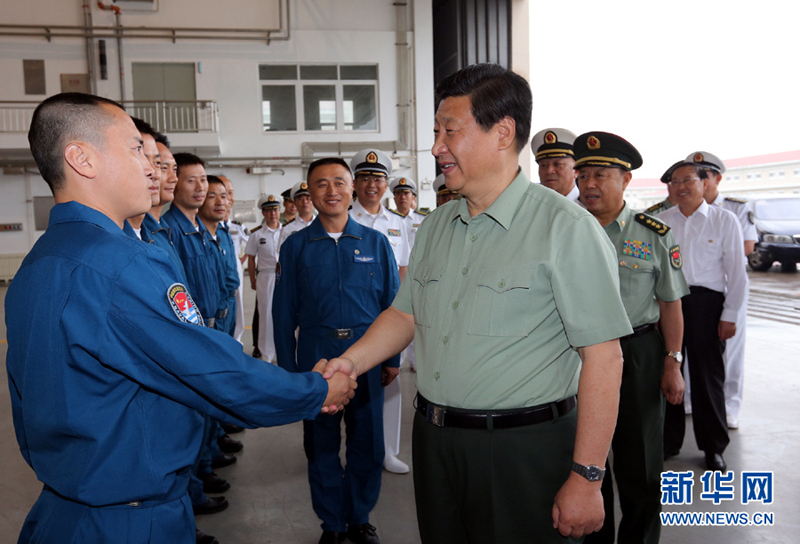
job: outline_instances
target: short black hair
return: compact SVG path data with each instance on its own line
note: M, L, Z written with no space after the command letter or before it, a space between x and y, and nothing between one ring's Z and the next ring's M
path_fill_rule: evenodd
M133 120L134 124L139 132L144 135L145 134L152 136L155 139L157 132L149 123L137 117L132 116L131 119Z
M171 147L168 139L166 135L160 132L156 132L156 134L154 137L157 143L160 143L169 149Z
M182 167L193 165L200 165L205 167L205 162L200 158L194 154L182 152L183 153L176 153L173 155L176 162L178 173L179 174Z
M222 184L224 187L224 183L223 180L219 177L215 175L211 174L210 174L206 176L208 184L209 183L210 184L214 183L215 184Z
M528 82L519 75L496 64L483 63L469 66L452 74L439 83L436 88L436 110L444 99L452 97L469 96L471 103L471 112L477 123L486 131L490 130L494 125L506 116L514 119L518 154L527 146L530 135L532 112L532 94Z
M336 164L343 166L350 174L352 179L352 173L348 164L345 160L339 157L328 157L319 159L312 162L309 166L306 178L307 182L309 180L313 171L317 168L325 165Z
M113 117L102 106L112 106L124 111L123 107L116 102L102 97L81 93L61 93L48 98L39 104L33 114L28 135L28 139L31 151L42 176L54 193L62 188L65 180L65 174L63 168L64 150L71 141L85 141L101 149L105 149L105 131L113 122Z

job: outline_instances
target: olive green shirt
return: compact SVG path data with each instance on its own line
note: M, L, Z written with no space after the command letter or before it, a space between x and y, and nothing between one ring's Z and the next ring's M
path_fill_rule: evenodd
M682 271L679 249L668 226L646 214L633 212L626 203L616 219L603 228L614 246L617 255L621 297L630 322L634 328L658 321L660 316L658 301L671 302L679 299L688 294L689 290Z
M433 211L418 229L408 269L393 306L414 316L418 391L431 402L448 406L471 409L514 409L561 400L577 393L581 361L576 349L614 339L632 332L619 295L619 283L614 250L595 217L551 189L531 184L522 171L487 210L471 218L466 200L453 201Z

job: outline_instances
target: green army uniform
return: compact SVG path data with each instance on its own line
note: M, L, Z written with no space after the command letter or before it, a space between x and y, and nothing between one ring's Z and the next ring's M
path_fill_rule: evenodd
M621 297L635 334L620 339L624 361L618 420L612 444L614 477L617 483L623 516L618 535L619 542L657 543L660 535L660 475L663 470L663 433L665 401L661 388L665 350L663 339L655 326L661 316L658 301L670 302L678 300L689 293L681 266L679 249L668 226L647 214L633 212L626 203L620 215L604 228L617 253ZM614 518L612 478L609 470L603 481L603 493L606 504L606 519L602 531L587 536L586 543L614 542Z
M530 183L522 171L487 210L471 218L466 200L452 201L433 211L419 227L406 276L392 306L414 316L419 400L463 412L478 411L494 413L569 400L577 393L581 362L576 348L604 342L632 333L620 296L615 257L608 238L592 215L548 188ZM552 506L555 495L570 473L576 426L575 409L563 415L554 414L549 422L506 429L488 428L482 430L447 427L447 414L442 428L417 412L414 420L413 457L418 518L423 541L442 543L469 541L463 527L482 542L567 542L552 526ZM453 481L470 483L459 490Z
M644 210L644 213L651 215L656 215L661 213L674 206L668 199L664 199L663 201L655 204Z

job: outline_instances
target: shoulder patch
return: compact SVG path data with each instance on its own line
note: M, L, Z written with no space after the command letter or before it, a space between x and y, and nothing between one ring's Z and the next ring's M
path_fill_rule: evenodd
M284 224L283 226L286 226L292 223L296 220L296 217L292 219Z
M260 226L256 227L249 232L253 233L261 229L263 225L258 225Z
M653 205L645 210L645 213L652 214L657 213L662 210L663 206L663 204L659 203Z
M180 283L175 283L168 288L167 295L168 300L173 310L180 321L197 325L204 326L203 319L186 287Z
M233 224L240 225L241 227L242 223L239 221L235 221L236 220L232 221Z
M416 213L423 216L427 216L429 212L420 211L416 211Z
M731 197L725 197L725 200L728 201L737 203L742 204L746 204L748 201L744 199L737 198Z
M387 208L389 212L390 212L402 218L405 218L405 216L399 212L393 209L389 208Z
M680 249L677 244L669 249L670 263L673 268L678 269L682 268L682 258L680 253Z
M635 215L635 220L649 229L655 232L661 236L664 236L671 229L666 224L644 213L640 213Z

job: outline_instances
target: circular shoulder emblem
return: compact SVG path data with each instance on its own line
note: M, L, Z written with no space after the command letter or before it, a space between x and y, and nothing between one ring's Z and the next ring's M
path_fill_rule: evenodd
M555 133L551 131L549 131L545 134L544 138L544 142L547 144L553 144L557 142L557 137Z
M595 136L590 136L587 140L587 147L592 150L596 150L600 148L601 146L600 140Z
M698 152L698 153L695 154L693 160L695 161L693 162L699 163L704 161L704 157L703 154Z
M180 321L197 325L204 326L203 319L186 287L183 284L175 283L168 288L167 297L173 310Z
M369 163L377 163L378 159L377 155L373 152L369 152L367 155L366 160Z

